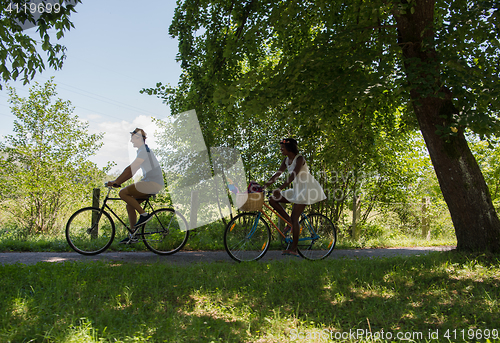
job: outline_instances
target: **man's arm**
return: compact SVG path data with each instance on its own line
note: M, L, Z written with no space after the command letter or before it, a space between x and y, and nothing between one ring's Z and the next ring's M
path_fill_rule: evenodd
M120 175L114 181L110 181L105 184L108 186L119 187L120 185L128 180L133 177L133 176L137 171L140 167L140 166L144 161L144 159L138 158L136 158L132 163L132 164L126 167Z

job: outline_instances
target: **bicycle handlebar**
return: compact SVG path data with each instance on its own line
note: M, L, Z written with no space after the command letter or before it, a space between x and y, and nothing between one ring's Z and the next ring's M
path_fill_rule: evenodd
M104 186L110 189L113 188L119 188L122 186L119 184L113 184L112 186L108 186L107 183L108 182L104 183Z

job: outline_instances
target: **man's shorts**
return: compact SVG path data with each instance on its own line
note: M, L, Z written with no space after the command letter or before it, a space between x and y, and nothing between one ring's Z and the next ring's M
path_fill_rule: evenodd
M156 194L160 192L162 188L162 186L155 182L152 182L140 181L138 182L133 184L129 186L127 186L129 194L136 198L146 195L152 194Z

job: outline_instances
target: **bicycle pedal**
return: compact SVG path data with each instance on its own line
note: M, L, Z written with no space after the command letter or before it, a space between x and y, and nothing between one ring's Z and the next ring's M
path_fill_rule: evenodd
M118 243L121 244L134 244L139 242L138 238L137 238L134 236L130 237L127 237Z

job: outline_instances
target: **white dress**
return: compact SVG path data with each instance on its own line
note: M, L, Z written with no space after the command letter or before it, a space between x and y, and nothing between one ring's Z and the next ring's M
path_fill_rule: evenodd
M322 188L318 181L310 174L307 163L304 163L300 170L293 180L293 188L285 190L281 192L282 194L289 202L299 204L305 204L309 205L327 199ZM297 158L302 155L297 154L291 164L288 164L289 161L288 156L285 161L289 174L293 173L296 165Z

